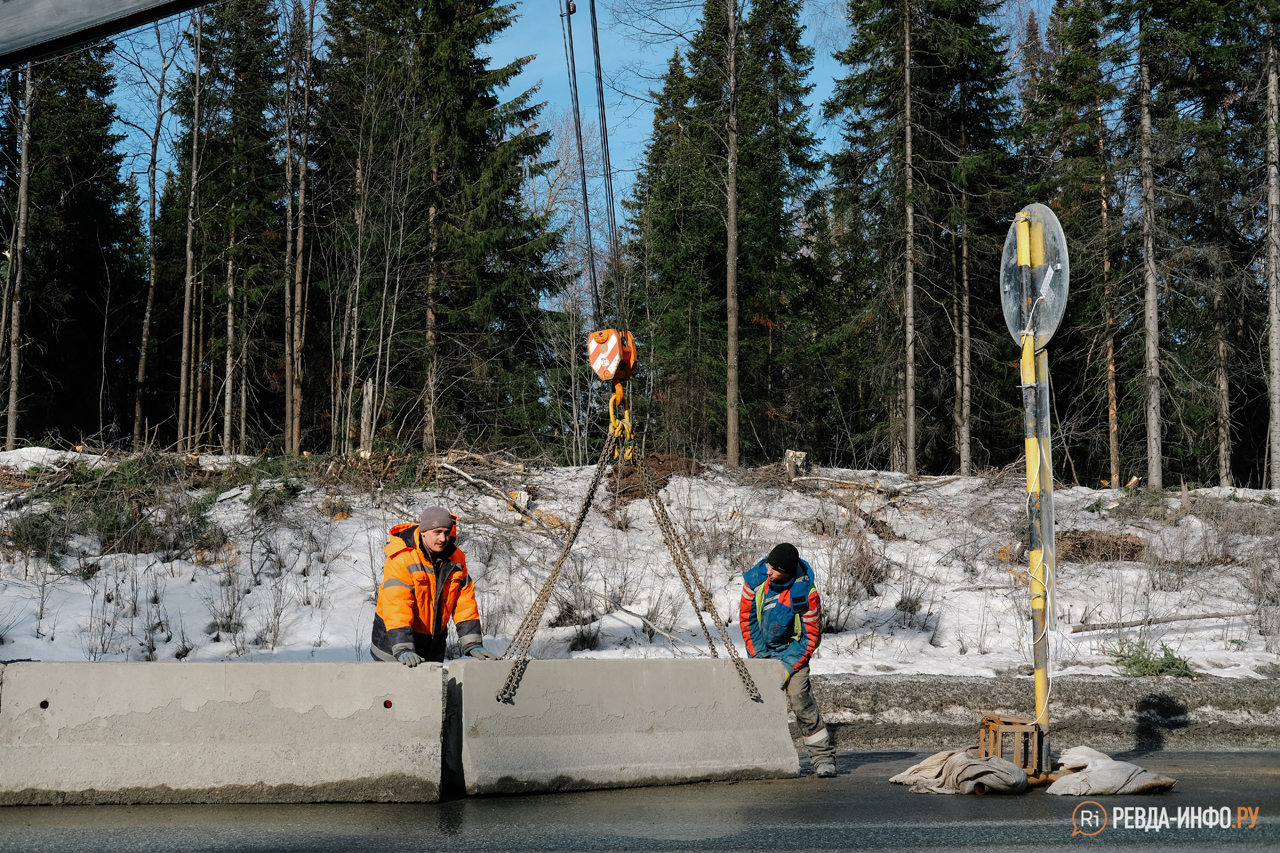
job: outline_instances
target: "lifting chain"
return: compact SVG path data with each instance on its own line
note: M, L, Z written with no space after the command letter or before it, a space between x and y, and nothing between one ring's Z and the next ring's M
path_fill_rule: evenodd
M590 508L594 495L602 480L611 458L616 442L616 435L611 431L602 450L596 469L582 505L565 541L560 554L524 619L514 634L511 641L503 655L503 659L513 659L512 667L503 686L496 697L498 702L509 702L514 695L516 687L528 661L528 654L538 626L549 602L551 593Z
M760 693L738 652L726 626L716 610L709 591L698 574L684 544L662 502L647 466L634 456L634 437L631 429L629 411L621 387L617 382L615 399L610 404L611 428L583 503L553 568L538 593L529 611L514 634L502 659L512 659L512 665L505 682L496 697L498 702L510 702L528 662L529 650L563 565L578 535L611 458L619 457L619 463L633 462L639 470L645 494L699 623L713 659L720 656L702 614L703 609L709 612L749 697L754 701L761 701ZM624 407L624 418L616 418L614 407L619 396ZM620 439L622 453L617 453ZM703 604L699 608L699 594Z
M649 503L685 589L708 644L712 657L718 658L716 647L706 626L690 580L696 585L705 609L709 611L747 693L753 701L762 701L760 694L744 662L740 657L724 622L715 608L710 594L694 567L693 563L662 502L647 466L640 459L637 464Z

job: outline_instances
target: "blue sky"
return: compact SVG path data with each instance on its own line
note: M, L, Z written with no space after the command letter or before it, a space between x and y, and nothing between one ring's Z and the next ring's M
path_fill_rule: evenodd
M643 97L654 84L650 78L662 73L676 42L657 43L644 39L629 21L621 19L630 0L599 0L597 6L611 158L615 171L615 191L618 201L625 197L652 126L652 108ZM567 114L571 106L558 0L523 0L517 4L517 20L488 50L493 64L504 64L524 55L533 59L522 71L506 96L539 85L538 99L547 103L547 114ZM842 0L807 0L802 17L808 43L817 47L809 82L815 87L809 99L811 128L827 151L835 149L835 128L822 124L820 104L832 92L835 78L844 72L830 54L847 39ZM595 123L597 112L588 0L580 0L573 22L581 107L584 122ZM145 125L149 105L141 102L127 84L128 70L118 61L116 72L121 79L116 98L121 114ZM125 171L141 169L147 140L123 124L118 129L127 136L122 148L130 154ZM1021 20L1027 6L1035 5L1039 14L1047 15L1047 0L1008 0L1009 21ZM683 29L690 33L697 22L691 18L702 5L696 2ZM136 36L153 43L154 36L147 27ZM138 173L140 185L145 183L145 174ZM173 27L175 18L161 24ZM1020 32L1020 23L1010 28Z
M653 44L640 40L634 29L618 19L614 8L601 1L597 6L611 155L617 198L622 199L643 154L643 148L652 127L652 108L643 97L652 85L643 75L662 73L675 43ZM533 56L506 95L539 86L538 100L546 102L548 114L567 113L571 107L563 37L557 0L524 0L517 5L517 20L488 50L493 64L504 64L522 56ZM596 95L588 0L580 0L573 22L581 109L584 122L596 123ZM133 93L128 84L130 71L117 59L116 74L120 78L116 98L120 114L145 125L152 106ZM831 91L834 77L840 70L828 47L819 49L810 80L816 86L809 103L816 108ZM129 153L125 172L140 170L148 144L145 138L122 123L117 129L127 137L121 148ZM838 2L813 5L805 12L811 40L815 32L831 30L821 9L840 7ZM155 43L149 26L133 34L142 44ZM815 108L813 130L825 137ZM172 27L175 18L161 24ZM145 182L145 174L138 173L140 183ZM168 165L167 151L161 169Z
M660 75L675 48L675 42L647 44L626 21L620 20L618 8L604 3L597 3L602 70L606 83L606 103L611 160L616 173L616 192L620 199L643 155L644 145L652 128L652 108L642 97L654 85L644 77ZM546 102L550 111L568 111L571 104L561 23L556 0L526 0L518 6L519 19L489 51L496 64L527 54L535 57L517 79L515 86L522 90L540 84L539 99ZM805 21L809 42L820 41L810 81L815 87L810 99L812 129L825 140L831 129L820 126L820 103L830 94L841 67L831 56L830 31L843 25L837 20L832 26L828 8L840 9L841 3L815 3L806 6ZM588 0L580 0L573 22L580 102L584 121L595 123L597 110Z

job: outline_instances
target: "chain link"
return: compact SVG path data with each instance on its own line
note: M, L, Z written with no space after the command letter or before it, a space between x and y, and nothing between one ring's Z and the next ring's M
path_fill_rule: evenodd
M647 467L642 460L633 460L639 469L646 496L706 640L712 657L720 657L702 614L703 609L709 611L746 691L754 701L761 701L760 693L740 656L725 624L716 610L708 589L698 574L681 538L663 504ZM512 640L502 657L513 661L505 683L495 698L500 702L510 702L527 665L529 651L559 575L589 511L594 495L602 480L619 437L611 431L602 451L585 498L560 554L524 619L513 635ZM697 606L699 593L704 607Z
M663 504L647 467L641 459L637 463L649 503L680 575L713 657L718 657L717 651L703 619L693 590L686 575L692 578L702 597L704 606L710 613L748 695L754 701L761 701L760 693L738 652L726 626L715 608L710 593L695 569L692 561Z
M529 650L563 565L568 556L591 506L594 495L604 476L616 442L616 437L611 431L604 445L590 485L578 514L552 570L542 586L529 611L515 633L502 658L514 660L506 681L496 697L498 702L508 702L514 695L516 686L527 664Z

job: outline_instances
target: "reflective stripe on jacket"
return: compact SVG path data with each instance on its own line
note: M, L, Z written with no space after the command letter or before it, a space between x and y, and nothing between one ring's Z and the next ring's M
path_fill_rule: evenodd
M386 556L372 633L372 651L377 658L390 659L404 651L415 651L428 660L443 661L449 618L454 619L463 655L483 643L474 583L467 572L464 553L449 540L442 554L430 558L423 547L416 524L407 523L391 528L388 544L383 549Z
M780 659L791 673L806 665L821 641L821 601L815 585L812 567L801 559L796 574L785 583L772 585L768 579L766 561L762 561L745 573L740 602L739 624L750 657Z

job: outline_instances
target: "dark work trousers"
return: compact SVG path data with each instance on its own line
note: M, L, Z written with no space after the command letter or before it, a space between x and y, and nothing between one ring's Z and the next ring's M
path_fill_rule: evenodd
M809 753L811 761L816 765L821 762L834 761L835 750L817 704L811 692L810 673L809 667L805 665L795 672L788 683L786 690L789 709L796 716L803 738L803 742Z

